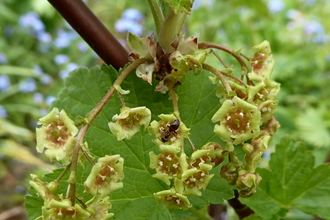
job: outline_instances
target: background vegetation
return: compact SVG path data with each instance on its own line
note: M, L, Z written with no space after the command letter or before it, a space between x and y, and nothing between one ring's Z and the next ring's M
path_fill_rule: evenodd
M235 49L241 49L246 54L252 54L251 47L265 40L270 41L275 60L274 79L281 83L281 89L279 107L276 116L282 126L273 142L273 146L279 142L279 138L285 134L289 134L300 140L304 141L316 157L316 165L329 160L330 140L330 61L330 22L326 13L330 10L330 2L326 0L257 0L253 1L235 0L230 1L220 0L196 0L193 12L188 18L184 28L188 35L200 34L200 41L210 41L225 45ZM79 66L91 67L103 63L100 59L52 7L47 1L33 0L20 1L2 0L0 4L0 173L0 219L7 219L2 216L10 216L14 219L26 219L22 206L23 198L27 192L29 173L48 170L56 164L46 164L35 150L35 129L37 119L47 113L49 104L54 101L69 72ZM133 32L144 37L154 31L152 17L147 4L143 0L135 1L90 0L86 2L94 12L125 46L126 31ZM313 217L299 212L292 212L286 219L313 219ZM262 165L267 166L267 153ZM269 153L275 149L270 148Z

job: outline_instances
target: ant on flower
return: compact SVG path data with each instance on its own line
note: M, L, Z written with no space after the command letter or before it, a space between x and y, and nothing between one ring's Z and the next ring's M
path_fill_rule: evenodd
M174 141L176 139L177 131L180 125L180 121L177 119L171 123L166 125L167 130L163 127L160 128L162 137L159 139L164 143L169 141Z

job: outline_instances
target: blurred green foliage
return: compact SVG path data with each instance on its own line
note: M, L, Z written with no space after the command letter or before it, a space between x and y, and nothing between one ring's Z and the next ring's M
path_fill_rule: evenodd
M196 0L194 9L188 18L184 30L187 36L200 34L200 41L216 42L241 51L248 56L254 54L250 47L266 40L270 42L275 59L275 69L272 77L281 84L279 108L276 115L281 127L273 143L279 142L279 137L285 134L293 135L296 139L304 141L317 157L316 164L323 163L327 158L330 148L330 58L330 21L327 17L330 9L330 2L326 0L257 0L253 1L235 0L230 1L220 0ZM26 149L34 153L36 120L46 113L49 105L63 85L63 80L70 71L78 66L91 67L102 62L97 56L70 27L47 1L33 0L20 1L2 0L0 4L0 143L0 184L6 186L12 184L16 187L4 187L8 195L0 199L1 212L21 203L26 192L26 179L32 168L44 169L44 164L31 154L24 160L20 156ZM146 36L155 30L147 1L104 1L87 0L86 3L124 45L127 31L119 30L120 24L116 25L127 8L134 8L141 12L144 17L134 23L142 26L140 31L142 36ZM20 168L25 166L24 172L15 172L15 167ZM8 144L18 151L8 151ZM215 60L210 59L207 61L215 65ZM230 64L235 60L224 60ZM305 216L299 219L310 219Z

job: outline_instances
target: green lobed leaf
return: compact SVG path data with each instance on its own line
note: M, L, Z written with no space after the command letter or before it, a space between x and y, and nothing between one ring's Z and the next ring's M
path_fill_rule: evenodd
M328 128L327 122L325 121L323 116L325 111L324 107L320 109L313 109L311 108L306 110L306 112L299 114L299 115L296 119L296 123L298 130L298 134L300 138L308 143L317 147L328 147L330 144L330 132Z
M169 211L163 207L163 204L158 204L153 210L148 219L149 220L156 220L171 219L171 215Z
M288 207L297 208L304 212L323 218L329 219L330 217L330 166L329 164L322 164L314 169L314 158L311 152L307 151L305 145L295 141L287 136L284 136L276 147L276 152L271 155L271 159L269 163L270 170L264 169L258 169L258 171L263 178L256 195L248 199L241 199L242 202L246 204L258 214L265 219L270 220L277 219L284 216L288 211Z
M153 194L170 187L151 176L156 172L149 167L149 151L159 152L157 148L152 142L153 137L148 134L143 128L130 140L117 141L117 139L110 131L108 124L114 115L120 112L121 103L118 97L114 95L90 127L85 137L92 154L96 156L94 160L105 155L120 154L124 159L124 171L125 175L123 188L114 192L110 195L112 206L111 212L115 213L115 219L147 219L157 214L168 216L168 211L161 205L157 204ZM191 71L182 81L182 85L176 88L179 99L179 106L182 120L191 129L190 136L197 149L201 148L206 142L215 141L222 143L217 135L213 133L213 126L210 119L220 106L218 99L215 95L216 89L209 79L207 73L195 75ZM69 117L73 119L78 116L85 117L93 109L106 93L117 76L117 72L111 67L104 65L100 67L95 67L91 69L81 68L73 71L65 81L65 86L59 95L58 100L54 101L52 106L65 110ZM128 107L146 106L152 113L152 119L159 120L158 115L162 113L170 113L174 111L168 94L162 94L154 92L155 88L142 80L138 79L135 74L131 73L122 84L121 88L131 90L130 94L123 97ZM192 198L192 203L198 205L206 205L211 202L218 203L233 197L233 192L219 177L219 173L217 169L213 171L216 175L210 182L202 197L196 200ZM84 194L82 185L92 167L86 162L86 170L80 173L81 167L78 168L78 195L85 203L90 197ZM191 152L190 146L186 144L186 149L188 156ZM57 175L53 175L51 179L57 179ZM63 190L66 188L64 180Z
M41 212L41 207L42 207L44 203L42 199L42 198L36 196L35 193L36 193L34 189L30 188L29 191L32 194L30 195L25 196L24 201L24 207L25 207L28 219L36 219L43 214Z
M249 216L244 218L243 220L265 220L263 218L255 214L251 214L253 215L249 215Z

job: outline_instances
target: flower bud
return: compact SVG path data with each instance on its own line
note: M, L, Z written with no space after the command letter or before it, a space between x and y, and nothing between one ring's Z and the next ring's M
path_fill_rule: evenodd
M236 183L237 188L241 191L239 192L240 196L246 198L250 197L255 194L260 182L262 178L261 177L258 173L245 173L245 174L238 176Z

